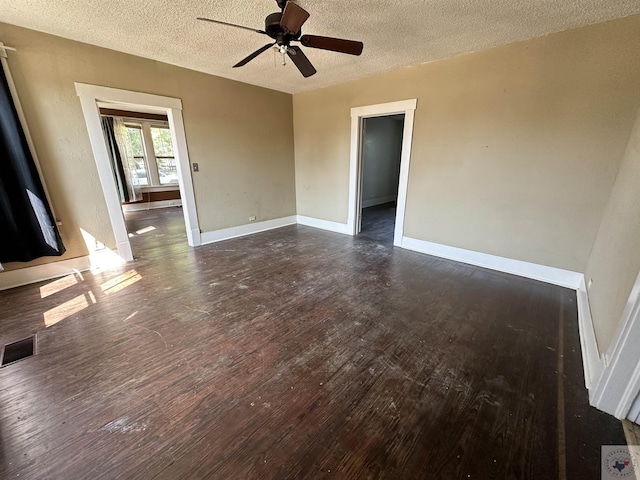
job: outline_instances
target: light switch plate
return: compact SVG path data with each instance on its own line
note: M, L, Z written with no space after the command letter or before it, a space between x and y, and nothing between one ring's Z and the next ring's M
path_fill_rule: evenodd
M196 163L191 164L193 165L193 172L199 172L199 165L200 164Z

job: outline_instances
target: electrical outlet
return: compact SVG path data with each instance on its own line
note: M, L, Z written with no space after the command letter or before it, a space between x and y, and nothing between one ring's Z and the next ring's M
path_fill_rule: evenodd
M199 172L199 165L198 163L194 163L192 164L193 168L193 172Z
M249 218L249 222L253 222L256 221L256 216L250 216Z

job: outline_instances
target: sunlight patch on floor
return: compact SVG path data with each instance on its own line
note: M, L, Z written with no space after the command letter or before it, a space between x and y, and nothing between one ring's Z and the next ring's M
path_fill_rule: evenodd
M78 284L78 280L83 281L84 279L80 273L71 274L60 278L52 282L40 287L40 294L42 299L60 292L65 289L74 285Z
M44 313L44 318L45 326L49 327L56 324L65 319L85 309L91 305L96 303L96 299L92 292L89 292L78 296L64 303L45 312Z
M91 270L95 272L111 268L122 265L125 261L118 253L113 251L102 242L96 239L92 234L81 228L80 230L88 250L91 264Z
M145 233L147 233L156 229L154 226L149 226L147 227L146 227L136 231L136 234L141 235Z
M102 292L108 295L115 293L137 282L143 278L134 268L102 284L101 286Z

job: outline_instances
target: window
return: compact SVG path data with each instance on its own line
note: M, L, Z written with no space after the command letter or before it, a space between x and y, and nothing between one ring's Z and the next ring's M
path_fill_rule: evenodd
M156 186L165 186L178 185L177 167L171 137L171 133L167 125L161 124L151 124L145 121L137 123L127 122L127 149L129 166L134 175L134 179L138 185L151 187Z
M174 156L170 130L165 127L154 127L150 128L159 176L160 184L162 185L178 183L177 169Z

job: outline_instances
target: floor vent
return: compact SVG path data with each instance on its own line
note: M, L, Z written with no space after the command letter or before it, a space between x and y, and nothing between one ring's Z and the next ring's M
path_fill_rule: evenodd
M2 354L2 361L0 366L4 367L5 366L23 359L32 356L36 353L36 336L34 335L27 338L5 345Z

